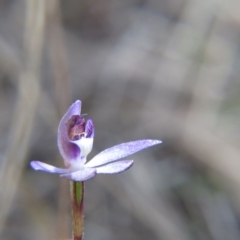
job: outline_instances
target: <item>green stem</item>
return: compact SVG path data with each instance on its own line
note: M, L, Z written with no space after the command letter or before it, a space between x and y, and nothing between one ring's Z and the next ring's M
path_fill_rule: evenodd
M81 240L83 239L84 219L83 202L84 200L84 182L80 182L70 181L70 192L71 196L72 214L72 236L73 240Z

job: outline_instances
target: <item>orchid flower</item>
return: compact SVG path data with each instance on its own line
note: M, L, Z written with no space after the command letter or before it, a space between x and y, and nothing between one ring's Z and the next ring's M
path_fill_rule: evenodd
M84 116L81 113L81 101L78 100L71 105L59 123L57 141L59 150L63 158L66 169L58 168L48 164L38 161L33 161L30 163L33 169L58 174L62 177L70 179L70 191L72 211L72 240L82 240L84 233L84 213L83 209L84 191L84 181L85 181L101 173L109 174L120 173L130 168L133 164L134 160L119 160L148 147L161 143L161 140L141 140L124 143L107 149L101 152L87 162L87 156L92 149L94 137L94 127L92 119L85 120Z
M33 169L58 174L61 176L77 182L81 182L92 178L98 174L113 174L122 172L130 168L134 162L133 160L119 160L148 147L161 143L161 140L141 140L124 143L115 146L107 149L101 152L87 162L87 156L92 149L94 137L94 127L92 119L85 120L84 116L81 113L81 101L79 99L71 105L61 120L58 129L58 134L57 141L59 150L63 158L66 169L58 168L48 164L38 161L33 161L30 163Z

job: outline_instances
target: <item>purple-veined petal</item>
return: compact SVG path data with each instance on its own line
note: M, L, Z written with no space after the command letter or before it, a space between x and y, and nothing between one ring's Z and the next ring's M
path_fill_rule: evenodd
M64 177L73 181L79 181L79 182L88 180L88 179L92 178L97 174L95 169L93 168L84 168L81 170L75 171L67 174L63 174L59 176Z
M38 161L31 161L30 163L31 167L35 170L46 171L44 172L54 173L58 174L69 173L69 170L67 169L57 168L51 165Z
M85 128L86 138L93 138L94 136L94 125L92 119L88 119L86 123Z
M134 161L132 160L122 160L120 161L112 162L105 165L100 166L95 168L97 172L97 174L112 174L119 173L125 171L131 167L133 165Z
M135 153L139 151L154 145L159 144L163 141L158 140L154 140L148 139L146 140L141 140L124 143L115 146L105 150L101 152L97 155L90 161L85 164L86 167L95 167L109 163L118 159L120 159Z
M69 141L68 136L67 127L67 123L71 116L76 115L80 115L81 111L81 102L82 101L78 100L76 102L71 105L61 120L58 129L58 139L57 139L59 150L64 160L66 167L68 167L72 164L69 163L69 161L78 159L79 156L81 151L77 145Z

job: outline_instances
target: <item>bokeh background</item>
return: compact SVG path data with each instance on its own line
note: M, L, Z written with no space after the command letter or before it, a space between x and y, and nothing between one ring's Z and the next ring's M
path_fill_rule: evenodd
M54 175L33 171L29 166L30 160L41 160L53 165L64 166L56 144L57 125L62 115L73 101L80 98L83 103L83 113L94 120L96 133L94 147L90 157L102 150L119 143L146 138L161 139L164 143L134 155L135 165L127 172L117 175L100 175L86 183L85 214L85 240L158 240L240 240L240 30L240 2L236 0L53 0L0 0L0 193L0 240L52 240L69 239L71 235L68 181Z

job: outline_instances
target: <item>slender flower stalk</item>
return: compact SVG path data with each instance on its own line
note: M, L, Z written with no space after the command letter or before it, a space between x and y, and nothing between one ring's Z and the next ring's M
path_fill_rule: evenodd
M70 183L72 210L73 240L79 240L83 239L83 212L84 190L84 181L85 181L94 177L98 174L116 174L127 170L133 165L134 161L132 160L119 160L151 146L162 143L160 140L145 139L123 143L107 149L97 154L94 158L87 162L87 156L92 149L94 137L94 127L92 119L85 120L84 116L81 115L81 101L78 100L71 105L59 123L58 132L58 137L57 139L59 150L63 158L66 168L58 168L48 164L38 161L32 161L30 164L33 169L57 174L72 181Z
M83 239L84 229L84 205L83 207L84 201L84 186L85 186L84 182L82 182L70 181L70 194L71 198L72 214L72 239L75 240L81 240Z

